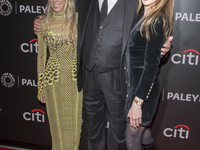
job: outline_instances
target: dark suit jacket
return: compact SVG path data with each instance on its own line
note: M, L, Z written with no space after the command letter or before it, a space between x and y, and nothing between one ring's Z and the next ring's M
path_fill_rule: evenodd
M128 44L126 52L126 66L125 70L126 70L127 87L126 110L126 114L127 114L132 104L135 97L136 96L140 98L144 101L142 108L142 125L149 125L156 110L160 94L161 87L160 80L158 75L159 71L159 66L161 59L161 49L165 41L164 31L162 30L163 22L161 16L156 23L156 31L157 35L152 31L150 26L150 41L146 40L146 38L141 36L140 29L142 22L133 28L130 34L129 44Z
M78 87L79 92L82 89L83 79L84 74L82 68L81 62L82 62L81 58L82 54L83 38L84 39L85 32L88 18L88 14L90 13L91 6L91 2L94 0L78 0L77 3L79 7L78 10L79 14L79 18L78 23L79 21L78 28L78 38L77 57L77 67ZM123 0L125 4L124 10L125 8L125 10L123 34L122 48L121 53L121 66L123 66L123 61L124 57L123 57L126 47L129 35L131 29L133 24L134 24L138 21L139 17L136 14L137 7L138 5L138 1L136 0ZM122 84L121 82L123 93L126 93L126 86L124 83L125 81L124 72L123 70L121 74L121 78Z

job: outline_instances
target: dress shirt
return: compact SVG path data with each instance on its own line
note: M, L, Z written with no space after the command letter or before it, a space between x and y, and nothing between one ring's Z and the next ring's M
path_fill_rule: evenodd
M108 0L108 9L107 14L109 14L109 13L114 6L118 0ZM99 9L101 12L101 8L104 0L98 0L99 4Z

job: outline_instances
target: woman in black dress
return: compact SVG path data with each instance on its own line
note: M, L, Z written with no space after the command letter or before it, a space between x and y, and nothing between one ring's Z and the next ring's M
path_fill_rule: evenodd
M139 21L132 29L129 40L128 46L126 52L126 64L125 71L126 69L127 86L126 109L126 119L127 123L126 130L126 142L128 150L154 150L154 141L151 135L151 131L150 127L154 114L156 110L160 94L161 89L161 85L159 75L158 77L160 60L161 60L160 50L168 37L171 33L172 29L173 12L174 4L174 0L139 0L139 4L137 12L138 14L143 10L143 15Z

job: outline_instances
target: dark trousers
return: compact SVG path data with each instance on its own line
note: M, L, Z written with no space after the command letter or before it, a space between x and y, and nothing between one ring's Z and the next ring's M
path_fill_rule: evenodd
M125 131L126 125L124 117L124 113L125 105L122 99L122 95L120 83L120 71L119 69L103 73L98 73L96 65L91 71L85 70L85 75L83 93L83 101L86 117L85 123L87 128L88 138L88 150L106 150L106 144L108 142L108 150L126 150L125 137ZM108 139L106 134L106 114L105 112L106 106L109 114L109 120ZM109 141L106 142L106 139Z

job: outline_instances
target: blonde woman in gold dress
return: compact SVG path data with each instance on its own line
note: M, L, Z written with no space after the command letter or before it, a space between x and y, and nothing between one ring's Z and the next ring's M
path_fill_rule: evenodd
M38 98L42 103L46 103L47 114L50 126L50 130L52 138L52 150L78 150L81 131L82 105L82 93L79 93L77 89L76 63L77 33L77 15L74 4L74 0L48 0L48 4L47 11L41 22L42 26L41 32L38 32L38 52L37 63L38 85ZM47 59L47 47L49 51L49 56Z

